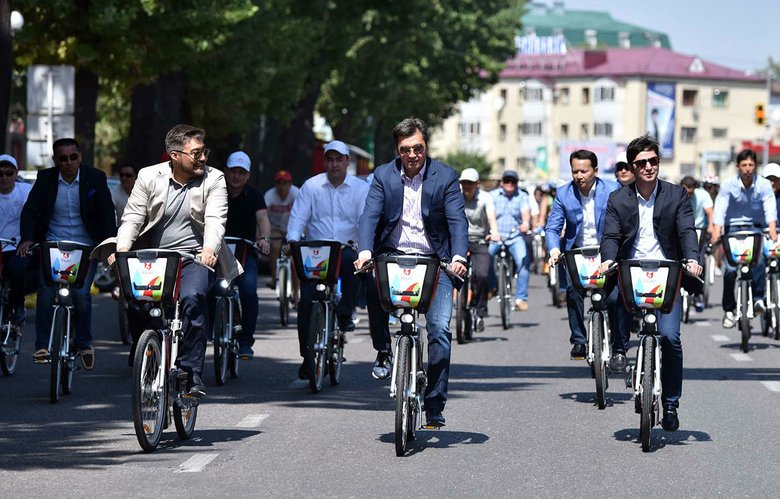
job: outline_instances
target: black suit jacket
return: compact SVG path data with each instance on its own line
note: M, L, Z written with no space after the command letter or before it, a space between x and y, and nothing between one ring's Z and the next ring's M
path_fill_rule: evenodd
M655 233L665 257L672 260L693 259L698 261L698 247L692 208L687 192L680 186L659 180L653 214L653 222ZM639 215L636 185L633 183L611 193L607 206L604 235L600 247L602 261L629 259L639 229Z
M115 236L117 231L114 207L105 174L98 169L82 164L79 168L79 193L81 218L94 243L98 244L107 238ZM20 227L22 241L43 242L46 235L53 212L58 190L59 168L53 167L39 171L35 182L21 213Z

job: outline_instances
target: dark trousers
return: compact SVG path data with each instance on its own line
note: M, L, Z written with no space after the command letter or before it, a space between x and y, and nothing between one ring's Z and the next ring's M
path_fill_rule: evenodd
M342 297L336 308L337 317L341 322L350 320L354 310L354 303L359 284L358 278L354 274L354 262L358 256L352 248L347 247L342 249L339 275L341 279L341 289ZM300 355L305 358L308 348L309 325L316 283L301 281L300 286L300 297L297 318L297 324Z
M242 331L238 339L240 346L252 346L254 343L254 333L257 323L258 312L259 308L258 303L257 289L258 261L256 255L250 253L243 264L244 272L236 279L235 283L238 288L242 314Z
M736 268L731 266L726 261L724 275L724 283L722 305L724 311L735 311L737 306L735 295L735 287L737 276ZM762 253L758 260L751 269L753 300L764 299L766 285L765 276L765 269L766 261Z
M478 317L486 317L488 312L487 303L488 277L490 266L490 258L487 245L476 242L470 242L469 247L472 272L471 277L473 289L472 302L475 306Z
M24 311L24 296L25 274L28 268L31 258L27 256L23 257L18 256L15 251L6 251L2 253L3 263L3 278L10 289L9 296L9 306L16 311L20 310Z
M200 375L203 368L207 343L208 313L208 302L207 295L212 277L206 268L189 260L183 262L179 293L180 309L180 315L182 322L183 339L180 341L177 362L178 367L189 373ZM128 320L133 339L133 353L142 332L149 327L149 321L144 312L132 303L128 308ZM173 317L171 310L169 318Z
M614 352L626 353L629 347L631 322L633 315L626 310L622 302L622 297L618 286L613 285L607 296L607 311L611 336L611 344ZM570 330L570 344L587 344L587 335L584 306L584 294L579 293L567 280L566 296L568 319Z
M661 347L661 366L662 404L678 407L682 391L683 373L683 354L680 333L681 309L681 299L678 295L673 310L668 314L658 314L658 328L661 333L660 343Z

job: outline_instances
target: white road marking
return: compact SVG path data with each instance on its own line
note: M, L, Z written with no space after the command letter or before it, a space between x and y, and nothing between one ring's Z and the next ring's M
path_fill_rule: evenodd
M748 354L740 352L741 353L731 353L730 356L735 360L741 362L749 362L754 360L748 355Z
M729 337L725 335L718 334L716 335L711 335L711 339L714 341L719 342L727 342L731 339Z
M761 381L762 386L763 385L769 390L773 392L777 392L780 393L780 381Z
M304 380L298 379L288 385L288 388L293 388L308 385L308 380Z
M253 428L259 426L261 422L269 416L269 414L256 414L247 416L237 423L236 427L245 428Z
M194 472L199 472L207 465L217 457L219 453L199 453L194 455L179 466L177 472L183 473Z
M694 326L699 327L711 327L712 323L711 321L705 320L704 321L700 321L694 322Z

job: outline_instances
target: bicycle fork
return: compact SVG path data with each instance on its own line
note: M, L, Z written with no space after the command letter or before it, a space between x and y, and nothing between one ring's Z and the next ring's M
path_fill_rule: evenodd
M601 312L602 327L603 335L602 340L601 359L596 359L593 346L593 319L594 311L590 310L590 319L588 322L588 349L587 360L589 364L600 360L602 362L609 362L611 358L611 345L609 323L606 311Z
M742 317L743 312L740 305L742 299L741 281L746 280L748 284L747 289L748 294L747 301L747 309L745 313L749 321L754 318L753 300L752 291L752 282L750 276L750 270L745 266L740 266L738 269L738 273L736 283L736 290L735 294L736 300L736 317L737 323Z
M54 360L56 354L56 361L59 362L63 356L62 351L65 350L65 356L69 362L73 362L75 360L75 356L71 356L70 348L71 320L72 312L71 307L63 305L54 305L53 318L50 328L50 333L48 345L48 349L50 353L50 362ZM59 332L55 330L56 320L55 320L58 309L64 310L65 334L63 341L60 346L61 352L52 352L52 347L54 334L59 334Z

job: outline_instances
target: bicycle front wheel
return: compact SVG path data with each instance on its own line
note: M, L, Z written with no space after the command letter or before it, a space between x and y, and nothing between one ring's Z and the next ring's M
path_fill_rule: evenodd
M231 333L233 336L229 343L230 347L228 349L228 369L230 373L230 377L235 380L239 375L239 366L240 364L238 354L238 340L235 336L236 323L241 324L241 310L239 300L233 300L233 325Z
M228 374L228 367L229 345L232 334L232 326L229 319L228 304L226 298L219 298L216 305L212 331L213 335L213 353L216 383L220 386L224 385Z
M174 418L174 422L177 434L183 441L191 438L194 429L197 416L198 406L198 399L178 397L173 407Z
M686 292L682 293L682 302L681 306L682 312L682 322L686 324L690 322L690 311L692 299L691 295Z
M65 329L66 325L62 308L58 307L55 308L53 318L52 343L50 355L50 399L51 403L57 403L61 395L63 369L67 354L65 343Z
M330 384L335 386L340 383L340 379L343 361L344 361L344 344L343 337L344 333L338 329L334 329L333 334L329 341L331 345L328 352L328 369L330 380Z
M18 358L21 347L21 332L19 327L12 325L10 321L3 323L0 333L0 337L7 337L7 341L0 353L0 367L5 376L10 376L14 374L18 363ZM0 313L1 318L3 313Z
M289 323L289 311L290 301L288 285L289 287L288 278L288 267L282 266L277 268L277 283L279 295L280 317L280 324L286 327Z
M467 298L466 284L465 280L460 290L453 290L455 305L456 337L458 344L464 344L468 342L467 338L466 323L468 321Z
M655 338L651 336L645 336L643 344L644 352L641 368L640 396L641 404L640 439L643 452L647 452L650 450L651 430L654 424L654 410L653 403L654 399L653 392L655 373L654 355L655 351Z
M751 333L750 328L750 320L747 315L749 303L749 281L745 280L740 280L738 286L739 286L740 298L738 305L741 311L739 323L739 327L741 332L741 350L746 353L749 352L749 341Z
M603 410L606 406L606 394L607 384L606 363L602 358L603 354L604 334L603 328L604 320L601 312L597 311L593 313L591 321L592 335L592 343L591 347L594 355L593 362L593 367L596 386L596 400L598 409Z
M160 373L164 369L159 334L152 330L146 330L141 336L136 347L133 370L132 401L132 408L135 433L138 441L144 451L149 452L154 451L160 441L165 422L167 397L165 376Z
M396 366L395 393L395 448L397 456L403 456L405 452L408 441L410 424L412 417L412 411L410 399L411 363L411 339L407 336L401 336L398 340L398 357Z
M770 288L768 291L771 295L771 299L774 306L770 315L772 330L774 339L776 340L780 339L780 276L777 274L772 274L770 281Z
M324 306L321 302L315 302L312 307L310 320L309 331L307 354L306 360L309 372L309 386L312 393L318 393L322 388L324 383L325 367L325 352L317 349L321 343L326 331L326 316Z
M509 329L509 320L511 301L511 285L508 276L509 269L506 260L502 258L499 262L497 271L498 287L498 291L500 298L500 312L502 325L503 329Z

